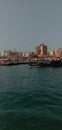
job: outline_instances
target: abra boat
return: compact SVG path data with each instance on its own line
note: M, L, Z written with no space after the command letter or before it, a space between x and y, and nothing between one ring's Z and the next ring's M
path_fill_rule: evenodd
M18 65L21 63L17 60L5 59L1 59L0 62L0 66L7 66Z
M29 66L39 66L39 64L35 62L33 63L34 62L29 62Z
M39 66L39 62L37 58L31 58L28 63L30 67L31 66Z
M61 59L56 59L51 61L51 66L54 67L61 67L62 65L62 63Z
M47 59L42 59L40 60L35 61L31 61L30 60L29 65L32 66L45 67L61 67L62 66L62 62L61 59L56 59L52 60L51 58L51 60Z
M51 61L50 60L42 59L43 60L40 60L38 65L40 66L38 67L47 67L51 66Z
M39 64L40 67L61 67L62 66L62 62L61 59L59 59L47 60L44 59L40 61Z

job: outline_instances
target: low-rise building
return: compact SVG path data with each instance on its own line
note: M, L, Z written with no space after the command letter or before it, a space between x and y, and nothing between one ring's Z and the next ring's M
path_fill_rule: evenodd
M54 50L48 50L48 56L51 56L56 54L56 51Z
M29 52L22 52L22 57L29 57Z
M19 56L19 52L10 50L7 52L7 57L10 59L14 59L12 58L17 59Z
M1 51L0 56L3 57L7 57L8 51L4 50L5 51Z
M62 48L58 48L57 50L57 54L60 55L61 59L62 57Z

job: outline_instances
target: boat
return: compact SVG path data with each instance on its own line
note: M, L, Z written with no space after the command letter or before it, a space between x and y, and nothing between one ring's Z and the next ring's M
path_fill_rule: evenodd
M54 67L61 67L62 66L62 62L61 59L55 59L51 61L51 66Z
M32 66L45 67L61 67L62 66L62 62L61 59L43 59L35 61L31 61L30 60L29 65Z
M28 62L29 66L38 66L40 65L36 62L29 62L29 64Z
M15 65L19 65L21 63L17 60L7 59L0 59L0 66L10 66Z
M9 66L14 64L10 62L6 62L2 61L1 63L0 61L0 66Z
M37 59L30 59L28 63L30 67L31 66L39 66L39 60Z
M47 67L51 66L51 61L47 59L42 59L40 60L38 65L40 66L38 67Z

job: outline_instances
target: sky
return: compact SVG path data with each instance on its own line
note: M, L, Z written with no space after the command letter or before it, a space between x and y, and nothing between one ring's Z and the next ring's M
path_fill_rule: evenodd
M34 51L35 47L40 44L43 43L47 45L48 47L48 49L56 49L60 47L62 47L62 0L0 0L0 50L9 50L26 51Z

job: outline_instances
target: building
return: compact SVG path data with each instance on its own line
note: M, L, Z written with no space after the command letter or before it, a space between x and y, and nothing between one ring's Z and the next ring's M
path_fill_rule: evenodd
M12 58L17 59L19 56L19 52L10 50L7 52L7 57L10 59L14 59Z
M7 55L8 51L5 50L1 52L0 55L2 57L7 57Z
M58 48L57 50L57 54L61 56L59 57L62 57L62 48Z
M22 52L22 57L29 57L29 52Z
M42 43L43 44L41 44L35 48L35 51L37 54L42 56L43 55L47 55L47 46Z
M48 50L48 56L51 56L56 54L56 51L54 50Z

